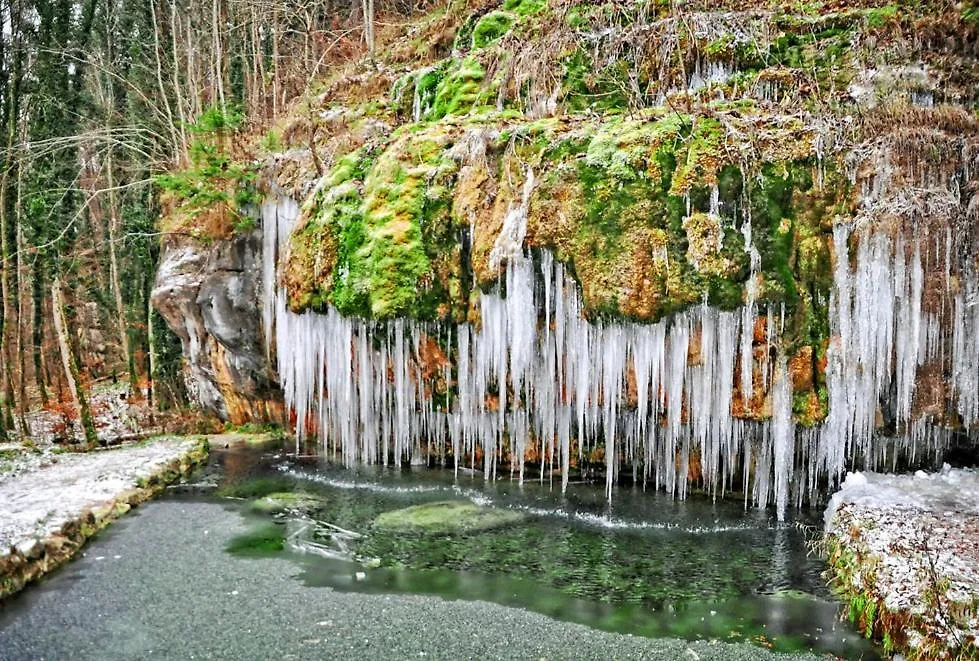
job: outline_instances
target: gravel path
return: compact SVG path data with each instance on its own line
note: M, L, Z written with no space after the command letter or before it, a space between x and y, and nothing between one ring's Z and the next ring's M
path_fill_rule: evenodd
M0 612L0 657L4 659L100 659L372 659L670 659L734 661L752 659L812 659L820 657L771 654L755 646L643 638L606 633L517 609L481 602L448 601L430 596L368 595L307 586L297 577L299 566L285 559L242 559L223 552L229 538L248 530L240 515L219 505L167 498L147 504L108 529L85 549L84 555L41 584L21 594Z
M60 530L65 523L78 518L85 510L102 505L137 485L138 480L147 478L170 462L191 451L199 442L194 439L162 439L125 447L82 454L70 453L46 455L41 462L19 465L17 472L0 473L0 558L9 550L11 546L46 537Z

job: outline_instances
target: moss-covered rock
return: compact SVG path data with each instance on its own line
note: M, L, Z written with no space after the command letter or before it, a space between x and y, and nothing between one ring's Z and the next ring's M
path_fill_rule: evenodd
M215 492L219 496L229 498L253 499L263 497L269 494L288 492L294 484L294 481L284 477L258 477L231 482L222 486Z
M517 524L525 518L524 514L515 511L477 505L467 501L447 501L419 505L400 510L383 513L374 522L375 530L391 533L426 535L461 534L478 532L500 527Z
M480 105L480 101L488 99L487 92L483 85L486 75L485 68L475 56L471 56L451 65L439 82L436 88L432 111L428 116L432 119L438 119L452 115L464 115L474 110Z
M793 195L812 198L814 163L809 159L783 161L799 151L783 143L765 149L755 172L743 171L740 148L762 116L722 118L729 126L722 132L719 117L650 111L630 118L612 116L549 118L529 122L513 120L505 113L453 118L401 129L385 141L342 157L306 204L292 244L285 280L293 309L321 309L329 303L344 314L381 319L402 316L424 319L465 319L471 283L487 290L498 281L503 263L491 257L509 213L526 206L526 247L551 250L579 280L588 316L655 321L704 300L729 310L742 304L749 260L744 225L750 221L755 227L753 247L761 254L762 299L790 304L818 301L829 285L825 263L830 225L820 213L798 212ZM785 143L812 144L811 135L792 126L783 137ZM450 72L439 86L432 117L441 115L443 85L455 75ZM840 179L832 178L832 193L819 193L837 205Z
M311 493L299 491L284 491L271 493L255 500L250 505L250 509L255 512L270 514L280 514L288 512L306 512L317 509L323 505L322 499Z

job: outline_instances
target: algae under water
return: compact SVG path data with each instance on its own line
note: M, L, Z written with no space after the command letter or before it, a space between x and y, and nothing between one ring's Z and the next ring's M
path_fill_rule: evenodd
M573 484L565 498L546 484L484 483L482 476L454 476L447 470L365 468L355 472L287 457L276 449L234 448L212 451L210 463L188 487L175 488L114 524L86 546L79 558L0 607L0 658L130 659L135 658L406 658L423 654L430 658L683 658L693 651L700 659L771 659L769 650L872 659L879 654L845 622L820 579L821 562L807 556L802 530L737 503L693 498L680 502L656 492L621 489L610 512L601 486ZM464 518L439 530L428 505L448 502L465 506L433 508ZM411 507L424 513L425 530L409 530ZM378 525L386 513L399 526ZM255 508L264 499L275 507Z
M405 593L437 595L448 599L488 601L531 610L551 617L617 633L696 640L748 641L775 651L810 651L852 658L877 658L877 651L847 623L840 621L840 607L824 585L822 562L808 552L804 528L821 524L815 516L796 511L794 521L778 523L772 511L761 511L730 500L713 502L704 497L678 501L659 491L621 488L610 507L602 485L574 484L562 497L559 482L484 481L482 474L455 476L452 471L414 467L344 469L322 461L292 459L282 455L244 458L239 452L218 454L211 470L220 470L226 490L254 495L285 489L302 493L303 506L274 515L290 543L278 554L302 565L301 578L307 585L369 593ZM259 534L270 521L246 505L241 508ZM437 517L444 509L447 518L439 529ZM482 509L486 525L474 520ZM266 534L254 536L259 545Z

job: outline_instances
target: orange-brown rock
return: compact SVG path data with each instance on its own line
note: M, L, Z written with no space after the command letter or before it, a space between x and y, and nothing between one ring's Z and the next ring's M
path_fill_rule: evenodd
M260 306L261 284L261 232L254 230L214 244L205 244L186 237L171 238L165 244L152 296L154 306L181 340L191 396L204 411L231 423L282 421L283 408L274 370L266 354Z
M802 346L788 361L788 371L791 379L794 392L808 391L813 389L815 376L813 368L813 350L811 345Z

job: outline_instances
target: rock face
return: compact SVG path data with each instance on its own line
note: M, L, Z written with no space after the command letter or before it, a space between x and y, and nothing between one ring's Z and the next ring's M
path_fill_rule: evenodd
M153 304L182 342L185 359L185 376L189 392L201 409L232 423L281 420L283 409L275 373L266 355L259 308L261 297L261 233L251 232L209 245L189 238L174 239L165 245L152 296Z
M285 119L274 139L248 155L262 172L264 328L275 328L281 387L298 435L314 434L349 462L450 458L491 472L507 460L522 476L524 461L560 465L564 483L577 462L603 463L609 494L622 467L682 496L689 481L712 492L745 487L760 506L805 492L810 499L851 467L875 469L898 456L875 439L888 437L914 461L936 461L955 429L974 440L979 430L979 237L979 131L975 12L931 2L881 8L874 3L824 4L804 13L772 2L744 8L698 0L684 6L620 0L446 0L446 10L415 16L376 55L332 74L304 113ZM242 418L257 398L246 374L268 373L259 344L236 314L257 321L256 304L235 297L257 291L246 264L228 280L220 261L240 248L172 245L158 281L170 290L171 323L184 335L192 384L204 406L232 418L228 402L242 395ZM454 33L451 50L421 47ZM254 245L229 229L216 241ZM194 209L224 219L228 208Z

